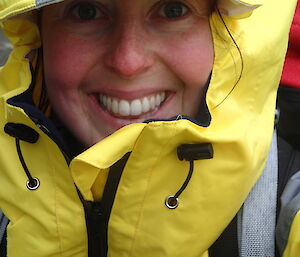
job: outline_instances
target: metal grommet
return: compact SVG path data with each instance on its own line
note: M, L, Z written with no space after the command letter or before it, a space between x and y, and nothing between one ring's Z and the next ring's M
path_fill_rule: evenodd
M179 202L178 198L176 198L173 196L168 196L165 200L165 205L170 209L174 209L178 207L179 203Z
M40 182L39 179L34 177L34 178L31 179L33 180L28 180L26 183L27 188L30 190L35 190L40 186Z

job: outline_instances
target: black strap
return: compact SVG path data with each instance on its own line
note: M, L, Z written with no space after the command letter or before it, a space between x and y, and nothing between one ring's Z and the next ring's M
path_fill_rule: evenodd
M7 255L7 233L6 230L1 241L0 250L0 257L6 257Z
M291 176L300 170L300 121L299 117L300 111L300 90L296 88L293 88L281 86L278 91L277 103L277 107L279 110L279 118L276 126L278 138L278 165L279 171L278 182L279 180L278 189L278 198L279 200L284 188ZM281 207L279 202L277 206Z
M280 198L283 192L285 187L289 180L294 174L300 170L300 151L299 151L294 147L278 135L278 178L277 201L277 211L276 216L278 219L279 212L281 207L280 204ZM281 256L277 248L276 247L275 257L279 257Z
M209 256L212 257L230 257L239 257L238 243L237 232L237 216L234 217L234 218L224 231L211 247L209 249Z
M128 159L131 153L127 153L126 155L111 167L103 193L102 200L98 202L85 201L79 191L78 193L83 204L85 212L86 223L88 235L88 257L106 257L108 249L108 241L107 236L109 219L115 196L123 170Z
M0 257L6 257L7 253L7 226L9 222L9 221L5 215L0 211Z
M278 137L278 168L279 172L278 177L278 210L280 207L280 197L286 185L289 180L296 172L300 170L300 152L287 142L283 139L280 137Z
M279 87L277 102L277 106L280 111L278 124L276 125L277 131L279 136L283 138L290 144L295 148L300 150L300 121L299 117L300 111L300 90L296 88L283 87Z

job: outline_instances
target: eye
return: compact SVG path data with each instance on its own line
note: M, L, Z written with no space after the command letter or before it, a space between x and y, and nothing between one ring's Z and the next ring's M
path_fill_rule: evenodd
M160 15L167 18L173 19L178 18L184 15L188 12L188 7L182 3L180 2L166 2L162 7L159 12Z
M104 16L103 12L99 10L99 8L94 5L90 3L77 3L71 10L71 14L75 17L79 19L84 21L89 20L91 20L99 18L104 17Z

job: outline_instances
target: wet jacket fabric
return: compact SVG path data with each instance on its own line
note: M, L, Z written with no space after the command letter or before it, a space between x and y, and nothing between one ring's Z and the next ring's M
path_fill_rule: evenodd
M113 257L168 256L208 256L208 249L234 217L264 168L272 136L276 93L287 45L288 33L296 1L283 2L278 0L252 1L220 1L219 5L222 18L216 11L211 15L210 22L214 46L214 64L200 119L196 121L180 115L172 120L146 122L129 125L119 130L74 158L68 154L68 148L53 122L36 107L34 93L37 82L33 75L36 68L35 58L30 62L28 54L41 46L38 28L35 24L35 9L59 1L7 0L0 2L0 17L3 30L14 46L7 63L0 71L0 168L1 172L0 189L0 208L10 221L7 230L7 257L57 257L109 256ZM166 206L165 199L177 193L186 180L189 170L193 170L192 176L178 198L178 208L171 209ZM184 144L196 145L196 157L191 161L177 154L178 148ZM295 256L300 250L297 231L293 230L285 257ZM295 224L300 222L299 214L295 219ZM38 180L39 186L32 190Z

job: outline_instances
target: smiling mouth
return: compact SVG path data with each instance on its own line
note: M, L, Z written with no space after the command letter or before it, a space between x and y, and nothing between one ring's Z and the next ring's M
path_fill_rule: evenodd
M139 98L131 100L121 99L102 94L100 94L98 98L101 106L105 110L115 117L131 119L138 118L143 115L149 113L155 112L162 105L166 98L166 92L158 92L160 93L153 94Z

